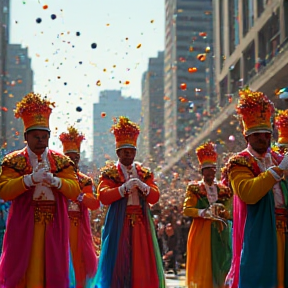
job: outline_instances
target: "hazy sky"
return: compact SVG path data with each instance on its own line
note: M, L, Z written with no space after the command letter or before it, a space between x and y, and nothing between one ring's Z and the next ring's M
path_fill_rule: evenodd
M68 124L73 124L86 134L87 139L82 146L90 156L92 141L92 104L98 102L99 92L103 90L113 89L122 90L124 96L130 96L141 99L141 79L143 72L147 70L148 64L148 58L157 56L158 51L164 51L164 37L165 9L164 0L41 0L11 0L10 31L10 43L18 43L24 47L28 47L34 73L34 91L55 101L57 106L51 116L51 126L53 133L49 146L61 152L60 144L56 137L67 128ZM98 46L94 50L90 45L94 43ZM82 112L75 111L78 106L82 108ZM101 86L96 85L96 81L101 81ZM52 20L51 15L55 15L56 19ZM48 8L44 9L46 4Z

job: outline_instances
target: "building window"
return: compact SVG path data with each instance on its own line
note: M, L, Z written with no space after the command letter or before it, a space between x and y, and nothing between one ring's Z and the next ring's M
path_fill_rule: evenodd
M285 39L287 39L288 37L288 0L284 0L283 6L284 12L284 18L285 34Z
M253 27L254 23L254 0L243 0L243 18L242 16L243 22L243 37L245 37L245 36L249 30Z
M233 53L236 47L239 43L239 5L239 0L230 0L228 6L229 4L229 28L230 32L229 51L230 55Z
M225 30L224 23L224 17L225 13L224 1L222 0L220 0L220 13L219 17L220 27L220 67L222 68L224 64L225 55L224 54L224 28Z
M244 62L244 83L248 84L251 78L256 74L255 67L255 45L253 40L244 52L243 54Z

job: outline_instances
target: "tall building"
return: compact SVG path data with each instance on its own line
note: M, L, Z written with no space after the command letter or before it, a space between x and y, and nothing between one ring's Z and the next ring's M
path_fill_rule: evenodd
M288 51L287 47L288 37L288 0L269 0L265 1L247 0L218 0L214 1L215 21L215 61L216 83L217 97L221 106L229 104L231 97L237 96L238 89L243 86L249 85L254 90L259 90L265 92L273 100L277 101L274 95L275 89L282 88L287 86L288 64Z
M8 35L9 27L9 0L1 0L0 3L0 147L5 144L6 135L6 125L4 116L5 112L5 95L2 94L6 88L6 59L7 47L9 39L9 33Z
M216 142L218 138L226 145L219 145L221 152L233 152L234 147L238 151L245 147L245 142L242 135L240 126L233 116L235 112L235 105L238 99L238 90L249 85L251 90L264 92L274 103L277 109L288 109L288 101L275 95L275 90L287 87L288 71L288 0L269 0L265 1L255 0L213 0L214 29L215 49L215 83L218 102L222 110L212 118L197 138L189 139L182 150L174 154L173 158L162 171L168 171L188 153L192 151L202 142L208 139ZM229 141L230 136L236 141Z
M110 131L110 129L113 124L113 118L116 118L120 116L127 116L131 120L139 124L140 124L141 120L141 100L139 99L128 97L123 97L120 90L106 90L101 92L100 91L99 102L93 105L93 161L97 167L103 166L107 160L115 160L117 156L115 152L115 140L114 136Z
M142 145L141 150L147 159L148 158L156 163L164 159L163 151L164 133L164 80L163 76L164 68L164 52L158 52L158 56L154 58L149 58L148 71L144 73L142 80L142 113L144 116L142 126Z
M3 94L4 105L6 108L3 114L3 118L5 119L5 131L6 129L5 137L7 145L7 150L13 150L22 148L24 146L24 142L23 133L24 133L22 119L15 119L13 110L16 106L16 103L20 101L25 95L33 90L33 72L31 68L31 60L28 56L28 48L23 48L18 44L8 44L7 48L7 61L6 66L7 70L6 79L6 88Z
M166 15L165 26L165 45L164 68L164 96L165 104L164 109L165 121L165 158L169 158L183 143L186 139L192 135L197 135L202 126L209 116L214 97L213 62L213 41L212 0L165 0Z

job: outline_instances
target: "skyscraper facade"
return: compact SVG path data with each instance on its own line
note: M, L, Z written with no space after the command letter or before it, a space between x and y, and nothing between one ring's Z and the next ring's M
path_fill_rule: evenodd
M210 111L214 93L213 66L213 35L212 0L191 1L183 0L166 0L165 5L166 13L165 28L165 45L164 68L164 109L165 121L165 157L171 157L183 142L192 135L197 135Z
M100 92L99 101L93 105L93 161L97 167L103 166L107 160L116 160L115 145L115 140L114 135L109 131L113 123L113 118L116 118L120 116L126 116L133 121L141 125L141 100L136 98L128 97L123 97L120 90L107 90Z
M216 83L217 99L221 106L229 104L231 97L237 98L239 88L248 85L254 90L259 90L265 92L274 101L279 102L274 93L277 88L287 87L288 55L288 0L269 0L265 1L247 0L220 0L214 1L215 27L215 61ZM281 105L282 110L287 103L282 101Z
M4 145L5 147L6 137L6 125L4 116L6 108L5 107L5 97L3 94L6 88L6 65L7 47L9 39L9 8L10 8L9 4L9 0L1 0L0 3L0 147Z
M142 129L142 133L141 137L143 146L140 150L144 152L147 160L155 161L155 165L164 159L163 151L164 133L164 80L163 76L164 70L164 52L158 52L158 56L154 58L149 58L148 70L144 74L142 80L142 112L143 118Z
M23 125L21 119L15 119L13 109L15 109L16 103L20 101L25 95L33 90L33 72L31 66L31 60L28 56L28 48L23 48L18 44L8 44L7 49L7 61L6 66L7 70L6 79L6 88L3 94L3 99L5 99L5 113L3 113L3 117L5 120L7 150L13 150L22 148L24 145L24 141L23 132L24 134Z

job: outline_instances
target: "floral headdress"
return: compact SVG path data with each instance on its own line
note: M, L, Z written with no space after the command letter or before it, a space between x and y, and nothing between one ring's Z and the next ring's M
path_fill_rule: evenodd
M86 138L85 137L82 133L79 133L77 129L75 127L71 126L67 127L68 133L62 132L59 137L63 145L63 150L64 154L71 152L80 153L80 149L82 141Z
M31 92L24 97L21 101L16 104L16 108L14 112L16 118L22 118L24 125L25 132L32 130L45 130L50 132L49 125L49 118L53 107L55 107L55 103L48 100L46 98L42 99L40 95L35 93Z
M135 123L129 120L129 118L124 116L120 116L118 119L118 123L116 119L114 126L112 124L111 130L113 133L115 137L116 145L116 150L123 148L135 148L136 150L137 144L137 139L140 132L140 130L139 126Z

